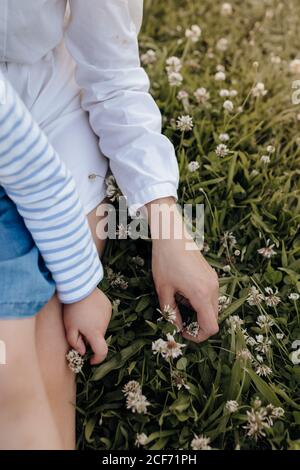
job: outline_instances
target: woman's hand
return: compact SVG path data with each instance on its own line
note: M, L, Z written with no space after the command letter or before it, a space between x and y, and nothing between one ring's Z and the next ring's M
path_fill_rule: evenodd
M152 266L153 276L162 311L168 304L176 311L176 324L182 332L183 336L195 342L201 342L218 332L218 277L215 270L211 268L199 251L199 249L183 225L183 220L177 209L173 197L150 202L147 206L153 243L152 260ZM175 294L180 294L185 297L197 314L199 329L197 336L190 336L182 327L182 321L179 309L175 299ZM168 239L163 237L161 226L156 216L162 204L169 207L171 235ZM176 228L183 228L182 237L177 239L172 235ZM163 219L165 224L168 211L164 211Z
M70 346L74 349L81 355L86 354L86 346L85 341L89 343L94 353L90 361L91 366L97 364L103 361L107 355L108 347L104 337L111 318L112 309L110 301L102 291L96 288L87 298L75 303L65 305L63 316L67 340Z

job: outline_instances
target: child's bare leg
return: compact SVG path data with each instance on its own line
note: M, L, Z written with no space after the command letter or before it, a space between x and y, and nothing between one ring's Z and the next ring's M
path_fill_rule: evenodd
M62 306L56 296L37 314L36 321L36 342L39 362L48 397L55 421L60 434L63 447L64 450L75 450L75 412L76 394L75 379L74 375L68 367L65 355L69 348L66 340L62 317Z
M36 336L38 355L44 381L49 399L57 425L63 440L63 445L64 449L75 449L75 413L76 391L74 374L69 369L66 362L65 355L69 348L66 340L65 335L62 317L62 307L57 298L56 296L37 314ZM96 227L101 218L96 215L96 208L88 215L88 219L95 242L100 255L103 253L105 243L104 239L96 237Z
M35 336L36 316L29 319L7 320L0 320L0 337L6 346L6 365L0 365L0 449L7 450L31 450L48 449L53 450L62 448L61 441L51 410L40 371L35 342Z

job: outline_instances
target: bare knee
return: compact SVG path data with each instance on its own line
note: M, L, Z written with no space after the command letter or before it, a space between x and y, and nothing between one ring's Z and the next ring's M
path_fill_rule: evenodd
M29 354L21 350L16 350L9 354L7 364L1 366L0 373L0 415L6 410L17 414L19 410L25 409L30 406L43 396L44 390L38 363L36 356Z
M0 366L0 403L11 401L15 402L19 399L21 402L30 398L34 391L40 376L39 367L34 340L35 317L29 319L21 320L14 320L0 321L0 327L1 337L5 343L6 353L6 364Z

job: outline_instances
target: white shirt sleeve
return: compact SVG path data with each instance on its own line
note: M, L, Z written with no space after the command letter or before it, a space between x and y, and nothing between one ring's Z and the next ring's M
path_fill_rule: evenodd
M121 190L126 197L131 214L148 202L161 197L172 196L177 197L178 177L178 168L174 148L168 138L161 133L161 114L149 91L149 78L140 64L137 36L141 25L144 0L70 0L70 21L66 31L66 44L77 65L76 72L76 79L82 91L82 107L89 112L91 126L100 139L100 149L110 160L110 166Z
M42 256L56 283L58 295L63 303L72 303L87 297L103 277L103 270L89 228L86 218L77 194L74 181L65 166L49 143L47 138L34 121L30 113L9 83L0 73L0 183L10 198L14 201Z

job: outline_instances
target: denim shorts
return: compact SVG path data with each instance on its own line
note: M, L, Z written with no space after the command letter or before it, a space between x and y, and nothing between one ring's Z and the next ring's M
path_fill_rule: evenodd
M30 317L36 314L51 298L55 292L55 284L31 236L24 223L22 218L17 211L16 206L6 194L3 188L0 185L0 319L14 319Z

